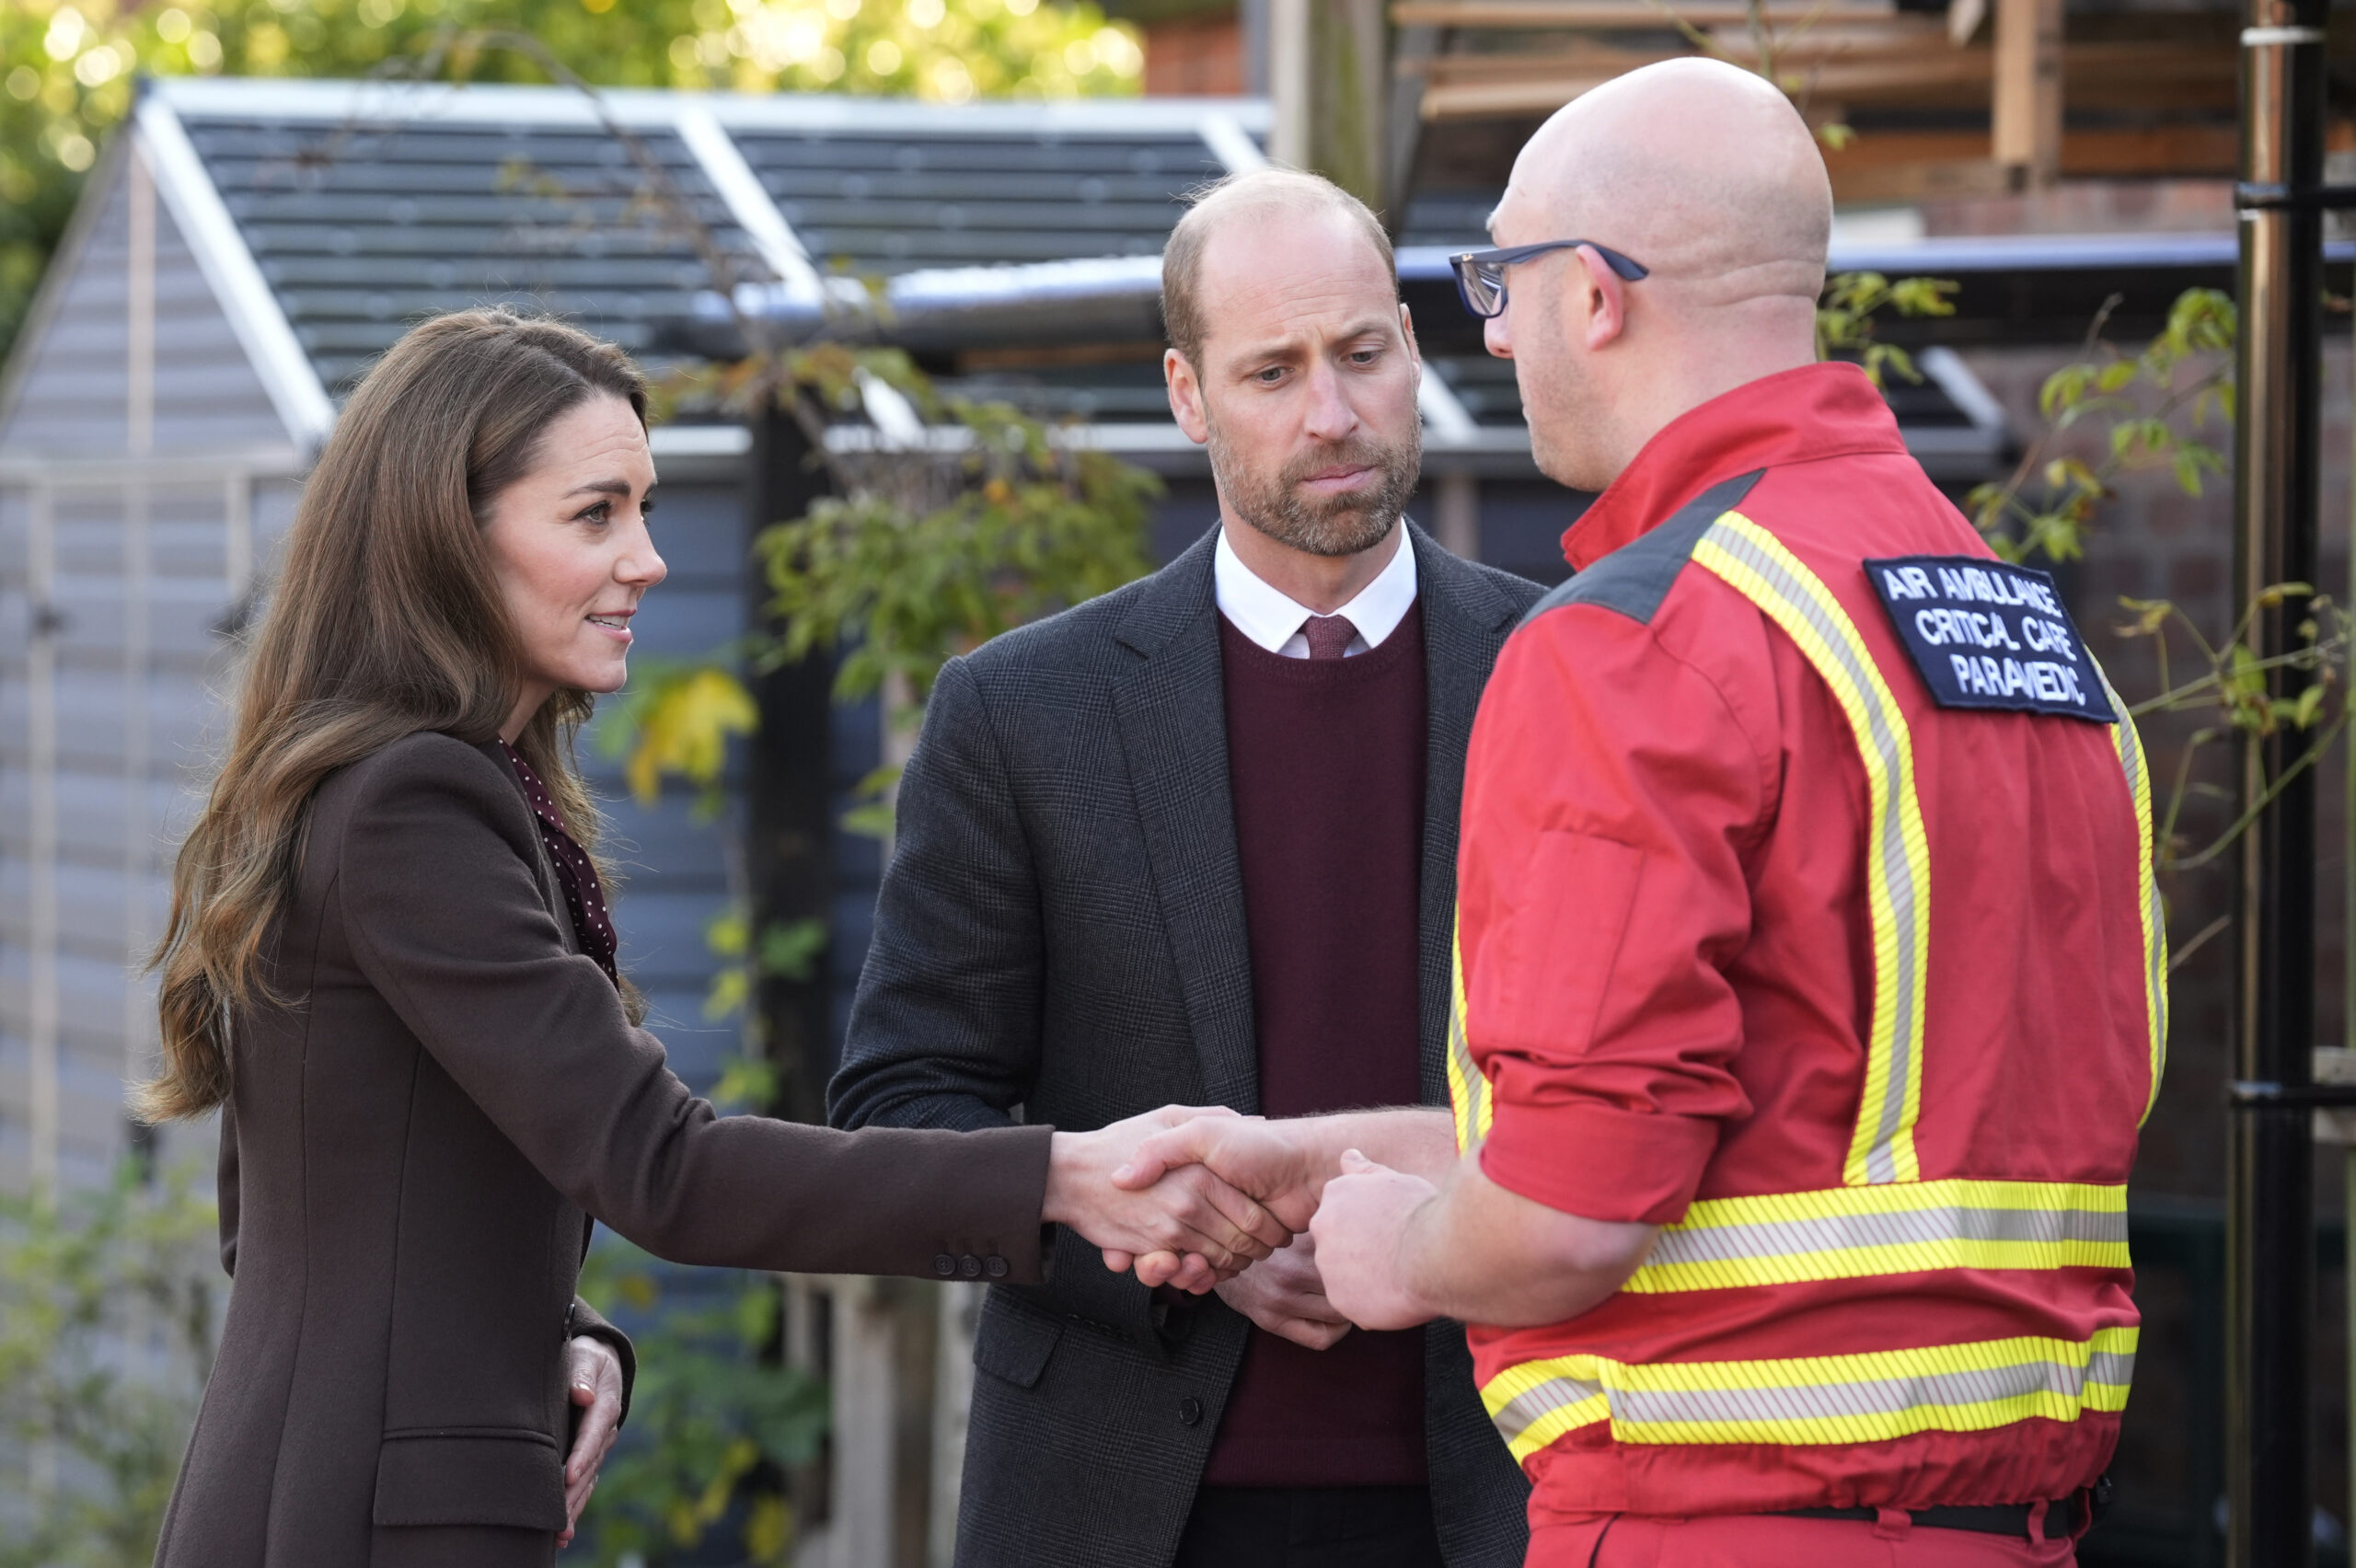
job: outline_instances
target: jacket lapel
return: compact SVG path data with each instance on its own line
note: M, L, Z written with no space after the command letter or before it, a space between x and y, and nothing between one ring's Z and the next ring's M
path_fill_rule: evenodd
M1410 524L1408 539L1416 552L1417 581L1426 647L1427 758L1419 908L1419 1062L1421 1088L1426 1103L1447 1103L1445 1044L1450 999L1460 809L1471 727L1490 670L1519 617L1519 607L1482 575Z
M1205 1101L1256 1114L1259 1095L1248 941L1229 773L1221 657L1213 582L1216 528L1147 582L1114 633L1130 655L1112 679L1117 723L1158 904L1170 940L1201 1066Z

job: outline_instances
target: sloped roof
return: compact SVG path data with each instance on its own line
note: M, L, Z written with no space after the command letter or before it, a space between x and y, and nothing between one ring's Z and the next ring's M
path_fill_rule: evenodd
M628 148L594 128L407 125L350 130L315 122L188 118L188 135L324 386L340 394L416 318L489 301L525 301L591 323L633 350L645 347L641 320L711 286L706 264L649 195L649 177L630 164ZM760 266L754 249L676 134L649 130L641 142L687 206L741 267Z
M1052 261L1078 257L1159 256L1186 190L1229 171L1200 134L1176 131L1092 129L1087 135L1034 128L984 132L946 125L890 135L748 131L736 138L747 162L815 259L887 274L911 269Z
M806 285L826 270L886 274L923 267L1158 254L1185 189L1256 160L1267 109L1256 100L1173 100L941 106L832 97L615 92L595 98L569 88L171 78L147 84L142 127L185 143L321 387L338 395L418 317L470 305L510 301L561 313L639 352L655 346L652 322L688 315L694 296L721 283L765 278ZM700 255L678 209L692 213L723 257Z
M299 446L324 437L338 398L411 322L433 313L496 301L563 314L659 368L709 352L684 328L746 282L788 312L832 298L828 272L878 276L1003 314L999 280L1022 295L1080 263L1144 291L1143 321L1079 352L987 346L988 333L939 355L943 390L1007 397L1095 427L1080 438L1191 470L1203 459L1167 417L1149 273L1191 186L1263 162L1269 106L1260 99L1133 99L945 106L900 100L448 85L169 78L145 83L136 119L163 192ZM1527 474L1530 459L1509 366L1483 353L1478 326L1457 307L1441 251L1407 246L1399 259L1431 371L1423 386L1426 453L1440 463ZM1934 467L1978 473L2005 444L2001 418L1980 407L1967 418L1944 386L1900 409ZM1407 239L1473 241L1493 199L1486 191L1432 192L1410 213ZM877 431L843 430L845 440L905 439L910 409L876 409ZM1968 398L1969 376L1955 361L1942 378Z

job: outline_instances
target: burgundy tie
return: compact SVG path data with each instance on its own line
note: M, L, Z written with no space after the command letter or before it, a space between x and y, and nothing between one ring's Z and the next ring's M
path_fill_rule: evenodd
M1310 647L1310 656L1312 661L1339 660L1345 656L1345 650L1357 634L1357 629L1347 617L1337 616L1311 616L1305 621L1301 629Z

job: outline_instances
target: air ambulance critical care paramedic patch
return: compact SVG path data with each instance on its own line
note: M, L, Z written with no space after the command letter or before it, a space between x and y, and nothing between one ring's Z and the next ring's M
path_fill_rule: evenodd
M2047 572L1981 558L1916 556L1863 561L1863 567L1936 703L1943 708L1998 709L2065 716L2103 723L2116 721L2102 683Z

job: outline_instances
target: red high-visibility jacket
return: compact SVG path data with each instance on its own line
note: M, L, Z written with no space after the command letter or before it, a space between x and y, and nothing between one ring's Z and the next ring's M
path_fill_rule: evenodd
M2136 734L2040 575L2002 567L1910 456L1883 398L1854 367L1821 363L1746 385L1669 424L1565 536L1576 576L1533 609L1499 660L1474 729L1463 802L1453 1078L1460 1133L1494 1182L1565 1213L1667 1227L1645 1267L1605 1304L1550 1328L1470 1331L1485 1400L1536 1485L1537 1516L1616 1512L1681 1516L1830 1506L2004 1504L2061 1498L2094 1482L2112 1454L2136 1345L2123 1201L2140 1124L2158 1084L2165 1031L2165 939L2151 875L2149 787Z

